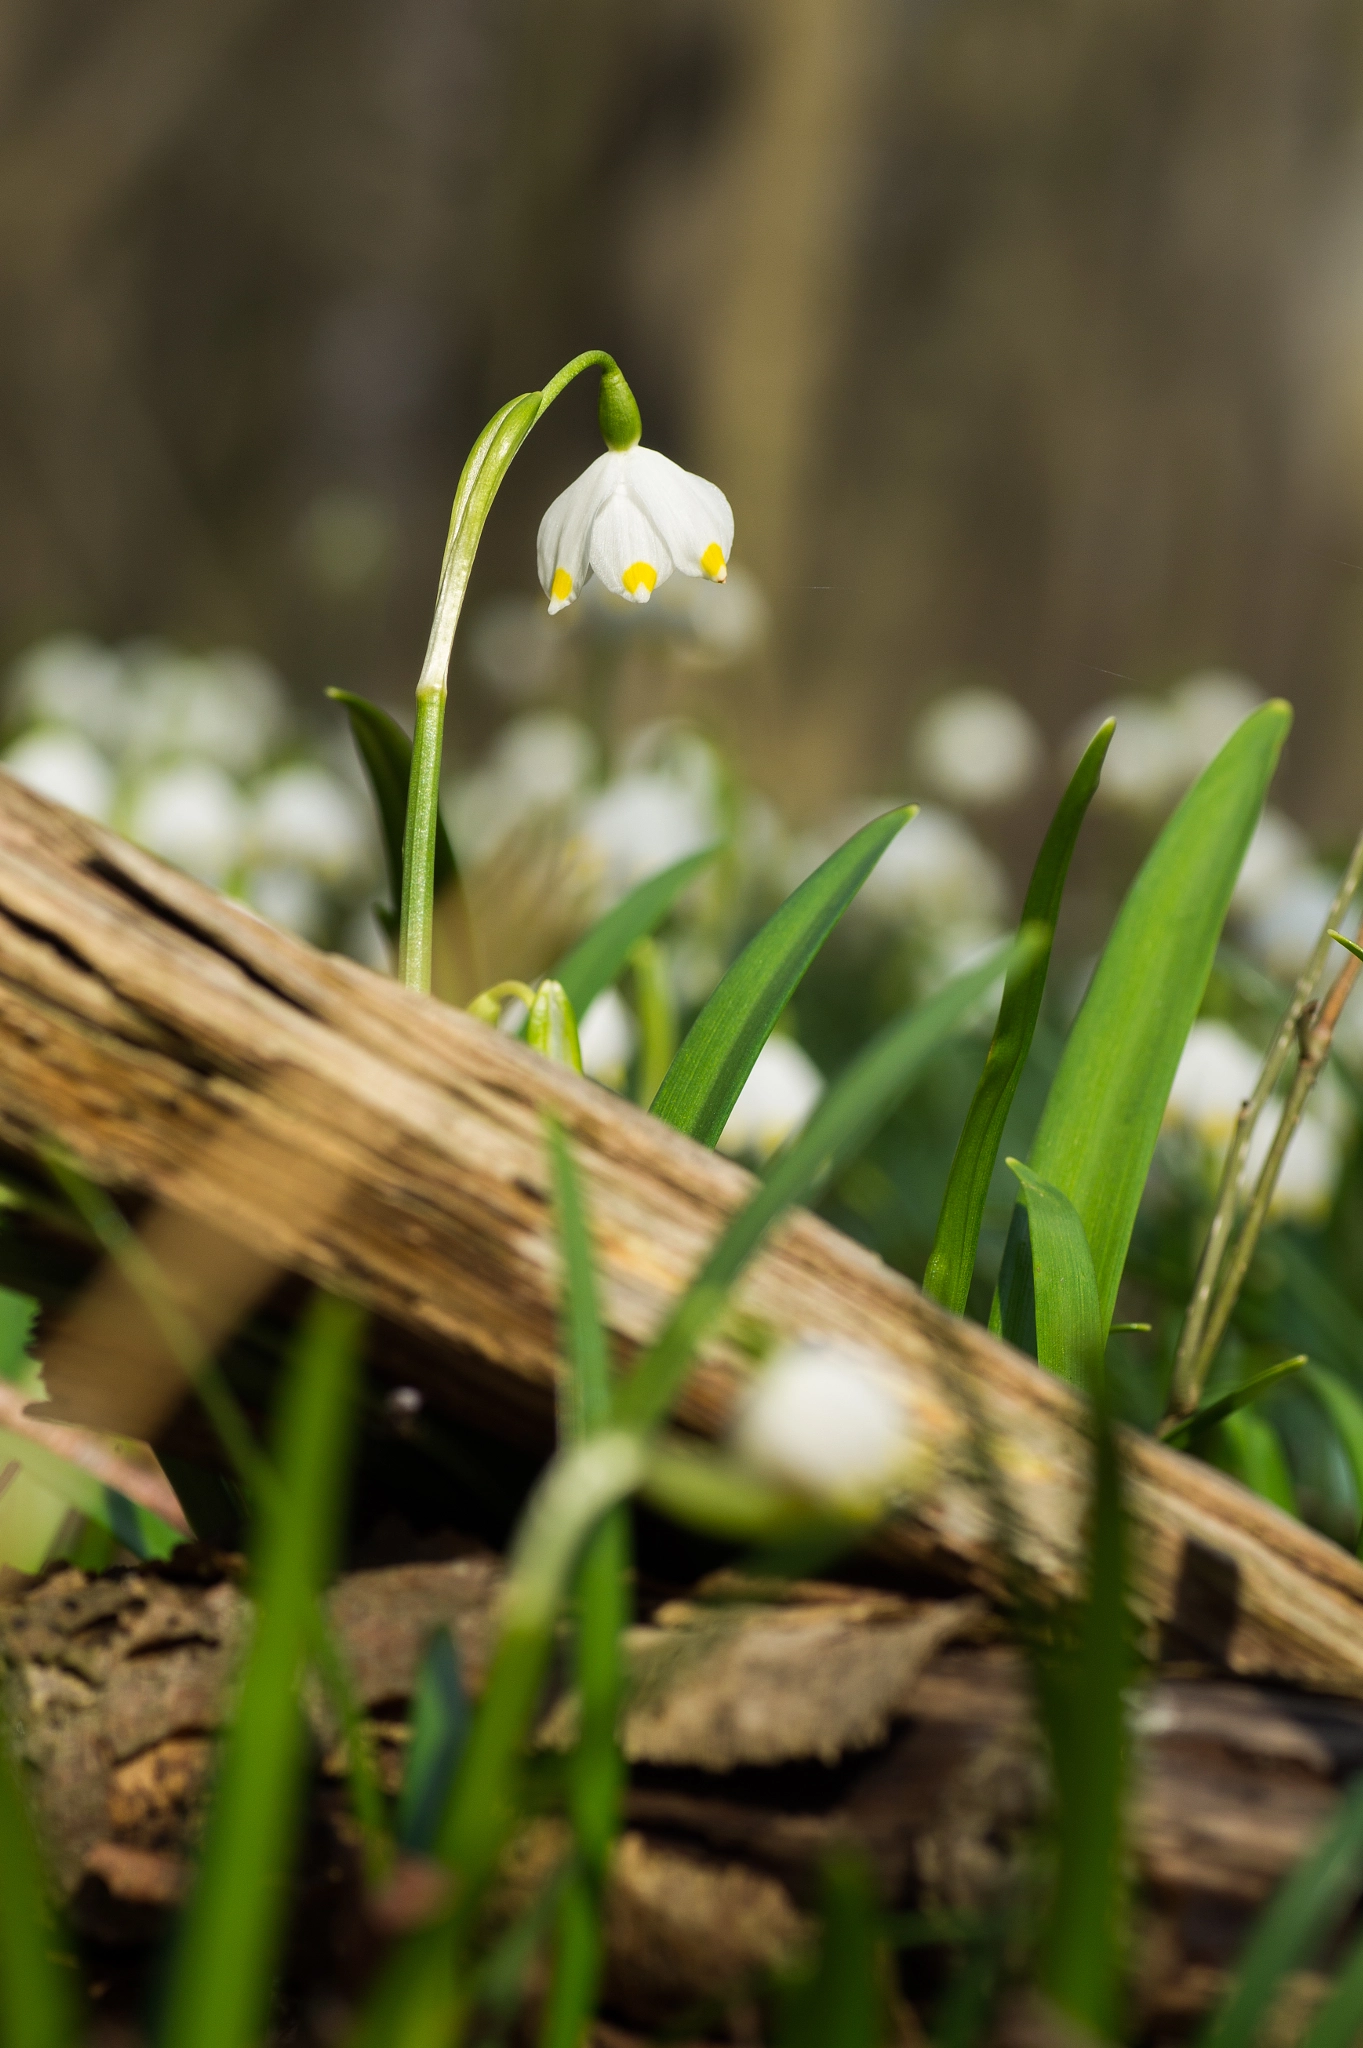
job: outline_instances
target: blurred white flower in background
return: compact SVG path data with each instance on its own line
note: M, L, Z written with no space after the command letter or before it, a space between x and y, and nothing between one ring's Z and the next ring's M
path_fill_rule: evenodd
M594 998L579 1021L579 1040L584 1073L618 1092L626 1087L629 1067L637 1046L638 1032L634 1017L616 989L608 988Z
M452 784L446 795L451 828L462 858L473 865L491 856L509 833L537 811L549 810L569 802L590 784L599 766L599 746L588 728L579 720L564 712L546 711L522 715L503 728L484 762L471 774Z
M152 645L131 651L128 659L127 724L123 753L128 761L150 762L187 755L212 762L237 777L258 771L280 741L287 720L282 686L268 665L245 653L227 651L199 658Z
M931 1462L913 1428L906 1394L890 1362L848 1346L813 1339L784 1344L741 1392L728 1436L732 1450L763 1477L825 1503L871 1510L891 1492L926 1477Z
M1205 1150L1209 1174L1218 1172L1241 1107L1254 1090L1263 1059L1229 1024L1206 1018L1194 1024L1181 1058L1165 1111L1164 1129L1188 1131ZM1270 1217L1316 1223L1327 1215L1340 1178L1343 1147L1352 1127L1352 1115L1341 1089L1328 1074L1319 1082L1290 1141L1270 1205ZM1271 1101L1257 1124L1248 1148L1242 1180L1251 1185L1271 1148L1281 1102Z
M245 846L247 807L238 787L224 769L206 761L186 760L152 772L132 794L127 820L129 834L143 846L215 888L223 886L240 863Z
M601 908L610 907L639 882L713 843L719 835L719 822L710 803L666 773L628 772L609 784L586 804L580 822L580 840L598 875Z
M965 822L943 809L925 805L889 844L854 902L856 916L895 920L907 919L928 931L967 921L976 936L992 929L1008 908L1008 883L1000 862L980 842ZM860 826L892 806L888 801L862 805L841 818L827 853Z
M984 806L1003 803L1018 797L1034 782L1045 758L1041 732L1029 714L1003 691L982 686L960 687L934 701L920 716L911 734L910 759L935 793L952 803Z
M541 606L531 599L511 596L494 600L479 609L469 625L466 656L477 676L493 693L512 703L533 697L551 684L562 650L562 633L550 625Z
M1267 973L1282 982L1291 982L1301 971L1321 935L1340 877L1313 865L1291 872L1246 923L1244 933L1246 948Z
M803 1128L821 1096L825 1085L820 1070L797 1043L781 1033L767 1039L734 1105L719 1141L719 1148L729 1154L765 1162L786 1140Z
M19 657L11 669L8 695L11 708L25 722L69 727L106 753L118 754L128 737L129 702L123 661L118 654L80 635L58 635L36 644Z
M1241 1105L1253 1091L1262 1062L1261 1057L1231 1026L1218 1020L1200 1020L1193 1025L1183 1051L1167 1101L1164 1120L1167 1127L1186 1126L1211 1147L1224 1146L1231 1136Z
M366 868L372 840L370 820L359 796L328 769L316 763L296 762L272 771L256 785L247 839L248 854L252 860L271 867L296 866L329 880L342 882Z
M1169 707L1181 742L1184 780L1190 782L1207 766L1234 732L1264 700L1262 694L1244 677L1231 671L1209 670L1193 674L1169 691Z
M1310 850L1306 834L1281 812L1270 806L1265 808L1251 838L1236 884L1232 899L1232 912L1240 918L1265 909L1284 885L1309 864Z
M326 927L328 907L326 894L316 874L300 866L279 865L253 868L245 877L244 896L249 905L269 921L310 941L318 940Z
M39 727L12 744L4 753L3 764L11 774L37 792L103 824L112 816L116 786L114 771L99 750L77 730Z

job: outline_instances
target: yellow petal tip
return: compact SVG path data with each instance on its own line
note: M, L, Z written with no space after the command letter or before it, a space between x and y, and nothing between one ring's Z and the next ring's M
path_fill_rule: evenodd
M718 542L711 542L700 557L700 565L703 572L711 579L717 582L725 582L727 575L727 568L722 550Z
M567 602L573 594L573 584L571 574L561 565L555 571L552 581L550 595L554 601L561 604Z
M637 561L629 566L624 572L621 580L625 593L637 602L646 602L657 585L657 573L653 566L643 561Z

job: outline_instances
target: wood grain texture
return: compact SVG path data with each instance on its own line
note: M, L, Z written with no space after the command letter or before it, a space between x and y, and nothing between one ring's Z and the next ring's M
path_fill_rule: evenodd
M750 1176L588 1082L554 1067L462 1014L286 936L124 842L0 776L0 1142L30 1156L55 1137L110 1188L144 1192L268 1262L355 1297L437 1348L452 1412L478 1405L510 1433L545 1435L554 1373L557 1272L542 1119L552 1111L570 1133L588 1190L608 1325L622 1364L638 1351L752 1184ZM776 1333L833 1333L899 1361L906 1403L939 1452L932 1493L886 1533L890 1555L937 1564L990 1592L1004 1583L997 1502L1004 1502L1016 1555L1041 1588L1074 1589L1088 1456L1081 1407L1069 1390L972 1324L947 1316L875 1258L809 1214L788 1219L753 1265L739 1296L742 1314ZM1244 1675L1269 1674L1326 1691L1363 1695L1363 1566L1205 1466L1133 1438L1128 1467L1140 1608L1176 1647ZM708 1347L679 1407L684 1424L710 1434L723 1425L746 1354L722 1336ZM998 1488L981 1487L981 1446L989 1447Z

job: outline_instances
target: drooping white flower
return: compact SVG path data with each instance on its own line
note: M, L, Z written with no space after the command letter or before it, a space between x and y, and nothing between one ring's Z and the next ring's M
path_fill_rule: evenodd
M847 1345L814 1339L784 1344L743 1392L731 1426L730 1447L764 1477L820 1500L851 1506L872 1506L891 1491L923 1475L928 1461L913 1434L906 1392L889 1362Z
M717 486L685 470L657 451L638 446L605 452L551 504L540 525L537 546L539 576L552 616L574 601L592 572L612 592L640 605L674 572L724 582L733 539L733 516L727 500Z
M1261 1064L1260 1056L1231 1026L1219 1020L1205 1019L1195 1022L1184 1047L1166 1105L1164 1120L1165 1126L1191 1129L1207 1146L1221 1147L1230 1139L1241 1105L1254 1090Z
M742 1088L718 1142L720 1149L733 1156L749 1156L763 1163L808 1120L824 1089L823 1075L807 1054L791 1038L777 1034L765 1042Z
M105 758L95 746L78 731L50 727L33 730L14 743L4 755L4 766L13 776L41 794L99 822L108 822L114 801L114 772Z

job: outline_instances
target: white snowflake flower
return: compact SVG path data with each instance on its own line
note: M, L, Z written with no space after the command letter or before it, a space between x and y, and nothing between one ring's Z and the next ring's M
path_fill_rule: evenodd
M733 516L727 500L717 486L685 470L657 451L638 446L605 452L550 506L540 525L537 545L539 577L553 615L574 601L592 572L608 590L637 604L647 603L654 590L674 572L724 582L733 539Z
M730 1429L730 1446L737 1455L765 1477L815 1499L851 1509L873 1509L891 1493L923 1486L931 1471L931 1459L916 1423L909 1393L893 1363L840 1341L810 1337L785 1343L741 1394Z

